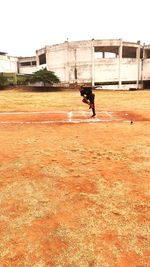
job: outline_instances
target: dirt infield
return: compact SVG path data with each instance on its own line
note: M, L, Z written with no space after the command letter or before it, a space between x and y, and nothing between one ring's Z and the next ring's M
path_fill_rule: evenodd
M0 124L51 124L55 124L76 123L83 123L114 122L129 122L133 123L133 119L135 121L149 121L149 118L145 118L134 113L125 111L125 112L121 111L119 112L103 111L97 112L96 116L95 117L91 117L91 113L87 111L72 111L68 112L64 111L46 112L36 112L32 111L34 112L1 112L0 115Z
M0 246L0 267L94 267L150 267L150 261L150 212L150 113L149 103L150 91L134 92L96 92L96 108L97 114L96 118L92 118L87 106L82 104L78 92L38 93L24 93L8 91L0 93L0 138L1 142L0 155Z

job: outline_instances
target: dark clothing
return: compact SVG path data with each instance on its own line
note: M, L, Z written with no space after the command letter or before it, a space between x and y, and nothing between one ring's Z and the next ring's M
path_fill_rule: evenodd
M93 94L92 89L92 87L88 86L90 87L86 86L81 86L80 93L82 97L83 95L83 102L89 104L91 109L92 109L93 115L94 116L96 115L95 110L95 104L94 102L95 98L95 94Z
M80 90L80 92L81 96L85 96L83 95L90 96L92 93L92 87L86 87L82 86Z
M89 103L94 104L95 94L91 93L91 94L86 95L86 98L91 102Z

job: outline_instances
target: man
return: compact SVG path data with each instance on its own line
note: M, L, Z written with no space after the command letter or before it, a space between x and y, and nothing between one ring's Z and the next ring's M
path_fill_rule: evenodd
M92 109L92 117L96 116L95 109L95 100L94 102L95 98L95 95L92 91L92 86L81 86L80 91L80 93L83 98L82 102L87 104L89 105L89 109Z

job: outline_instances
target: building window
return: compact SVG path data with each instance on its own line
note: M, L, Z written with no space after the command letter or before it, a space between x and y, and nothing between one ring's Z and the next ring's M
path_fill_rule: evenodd
M36 65L36 61L32 61L32 66L35 66Z
M41 54L39 57L39 63L40 65L45 64L46 64L46 54Z
M31 66L31 62L22 62L21 61L20 66Z
M145 50L145 58L150 58L150 50L146 49Z

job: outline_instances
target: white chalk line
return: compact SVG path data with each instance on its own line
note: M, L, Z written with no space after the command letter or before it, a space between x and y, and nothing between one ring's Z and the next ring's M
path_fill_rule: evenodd
M89 123L104 122L109 122L113 120L103 120L99 119L95 120L94 119L80 120L76 119L78 120L70 120L72 121L68 120L52 121L37 121L39 122L35 121L31 122L32 121L23 121L25 122L21 121L0 121L0 124L58 124L63 123L61 124L66 123L70 124L73 123L71 124L76 123L87 123L91 122Z
M72 120L72 118L73 112L71 111L67 113L69 120L70 123Z
M45 121L23 121L25 122L21 121L0 121L0 124L67 124L88 123L109 122L131 122L126 120L124 121L120 119L113 119L115 120L107 119L96 119L98 120L91 119L81 120L75 119L77 120L70 120L72 121L66 120L61 120L55 121L57 120Z
M34 111L30 112L23 111L19 112L12 111L14 112L0 112L0 115L9 115L14 114L14 115L18 114L16 115L21 114L19 115L24 114L65 114L68 112L64 111L51 111L43 112L45 111L41 112L36 111L38 112Z
M35 112L37 111L29 112L24 112L26 111L20 112L0 112L0 115L6 115L11 114L15 115L22 114L66 114L68 118L67 120L57 120L39 121L0 121L0 124L48 124L73 123L89 123L104 122L119 121L123 121L122 119L118 119L113 117L111 114L113 112L105 111L101 111L96 113L99 114L105 114L110 118L108 119L101 119L94 117L95 118L81 119L73 119L73 116L76 114L81 114L82 116L85 114L90 114L90 112L88 111L84 111L80 110L82 111L68 111L70 112L62 111L57 111L51 112L53 111L43 112Z
M101 112L112 118L113 117L111 112L105 111Z
M77 113L78 114L82 114L80 115L86 114L90 114L90 112L89 111L85 111L81 110L82 111L68 111L70 112L64 111L40 111L42 112L38 111L33 111L29 112L25 111L17 112L13 111L11 112L0 112L0 115L9 115L14 114L14 115L18 114L16 115L21 114L68 114L69 116L69 113L72 117L72 115ZM105 113L106 114L109 116L113 116L110 114L113 112L105 111L99 111L101 112L97 112L97 114Z

